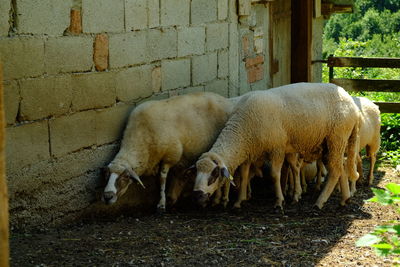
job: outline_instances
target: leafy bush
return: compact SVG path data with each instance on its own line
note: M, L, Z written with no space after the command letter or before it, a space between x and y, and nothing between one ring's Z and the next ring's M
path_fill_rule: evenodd
M381 256L393 256L400 255L400 225L399 221L392 221L388 224L382 225L377 226L372 232L362 237L356 242L356 246L366 246L374 248L376 253ZM400 214L399 204L400 200L400 185L398 184L390 183L386 185L386 189L382 189L372 188L373 194L374 192L374 197L366 201L372 202L376 202L382 205L389 205L396 209L396 211ZM399 264L399 258L394 258L395 263Z

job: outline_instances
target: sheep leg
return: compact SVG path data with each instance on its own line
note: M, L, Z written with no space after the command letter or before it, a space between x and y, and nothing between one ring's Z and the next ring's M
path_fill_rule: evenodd
M323 170L324 165L323 164L321 160L317 160L317 180L315 190L320 191L321 191L322 178Z
M362 160L360 154L361 153L358 153L357 158L357 171L359 175L359 178L358 183L360 184L364 178L362 164Z
M289 174L288 166L285 164L283 164L281 170L281 188L283 188L283 193L286 197L288 193L289 176L288 178Z
M245 200L250 200L252 195L251 182L250 184L251 178L249 182L248 181L247 192L247 199Z
M344 175L345 179L347 179L347 183L343 181L343 185L347 185L350 180L351 187L350 196L353 196L356 191L356 183L359 178L359 174L357 171L357 157L359 157L359 140L358 135L359 131L359 127L357 124L352 131L348 141L347 148L346 171ZM342 194L342 200L341 205L345 205L347 199L345 199L345 192L343 189ZM346 189L346 187L343 188Z
M223 189L222 200L222 204L224 208L226 208L229 201L230 182L231 181L225 181L225 182L222 189Z
M319 209L321 209L332 193L339 180L339 176L340 177L344 175L343 159L346 141L344 140L337 139L335 143L328 139L328 147L329 151L328 162L328 178L326 183L315 204ZM346 184L341 181L342 201L345 195L347 200L350 196L348 182L346 188Z
M289 164L292 171L293 180L292 178L292 180L294 184L294 188L293 201L295 203L299 202L299 200L301 197L302 191L300 179L300 166L298 166L302 163L302 159L298 159L298 154L291 153L286 155L286 158Z
M167 176L170 168L170 165L166 164L162 164L161 168L160 177L160 200L157 206L157 209L160 211L165 211L166 207L166 199L165 192Z
M239 191L238 198L234 205L234 208L241 208L241 202L247 200L247 189L249 181L248 182L249 175L250 163L248 162L241 164L240 169L241 181Z
M378 149L379 148L374 149L374 152L372 152L372 147L368 146L366 147L367 153L367 154L370 158L370 164L368 180L368 185L370 185L372 184L374 179L374 175L373 172L376 161L376 152Z
M300 173L301 180L302 192L306 193L307 191L307 184L304 171L304 168L301 168Z
M283 207L284 197L282 193L281 186L281 171L285 156L284 153L274 153L271 157L271 175L274 185L275 192L277 200L276 201L274 207L275 208L279 207L283 211Z
M221 202L222 193L222 189L221 187L217 189L215 193L215 195L213 199L212 204L211 206L214 207L220 204Z

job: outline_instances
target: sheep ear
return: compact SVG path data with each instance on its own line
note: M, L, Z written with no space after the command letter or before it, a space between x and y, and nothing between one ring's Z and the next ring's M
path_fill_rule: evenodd
M222 167L224 168L221 168L221 176L224 178L228 179L233 186L236 187L236 184L234 183L233 178L230 174L227 168L226 167Z
M227 168L226 167L222 167L221 170L221 176L225 178L230 179L230 177L231 177L229 172Z
M185 178L188 178L192 177L196 174L197 170L195 165L191 165L190 167L186 169L183 173L183 177Z
M145 187L139 176L132 170L134 169L129 168L125 170L128 172L128 176L132 179L136 181L145 189Z
M110 171L108 167L100 167L100 172L102 177L106 179L108 179L109 174L110 176Z

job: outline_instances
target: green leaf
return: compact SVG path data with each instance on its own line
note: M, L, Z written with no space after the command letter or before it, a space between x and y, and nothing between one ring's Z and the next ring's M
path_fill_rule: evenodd
M375 253L379 256L385 257L385 256L389 255L390 249L387 249L375 248Z
M373 244L370 246L380 249L390 250L394 248L393 247L391 244L385 243L381 243L377 244Z
M372 190L376 197L377 198L377 202L383 205L388 205L393 203L392 199L391 198L390 192L382 189L373 188L370 190Z
M400 193L400 185L398 184L392 183L390 183L386 185L386 187L391 193L395 195L399 195Z
M378 236L371 234L367 234L362 237L356 242L356 246L370 246L377 243L381 241L381 238Z

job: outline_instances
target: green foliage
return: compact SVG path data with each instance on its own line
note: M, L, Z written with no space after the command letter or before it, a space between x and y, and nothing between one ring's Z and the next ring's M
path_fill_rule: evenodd
M325 24L324 33L323 59L331 55L337 56L362 57L400 57L400 1L396 0L356 0L355 5L356 12L352 14L341 14L333 15L329 21ZM381 154L380 158L387 161L392 165L396 165L400 164L400 114L382 114L381 118L382 122L381 133L382 140L381 147ZM400 69L370 68L335 68L334 77L342 78L365 79L377 79L400 80ZM360 92L362 93L352 93L352 95L363 96L375 101L394 102L400 102L400 93ZM323 82L329 82L327 65L323 65Z
M382 225L377 226L372 232L362 237L356 242L356 246L366 246L374 248L376 253L381 256L395 256L400 255L400 223L397 221L392 221L388 224ZM399 206L400 198L400 184L388 183L385 189L371 188L375 196L370 199L366 201L375 202L384 205L389 205L396 209L399 214L400 212ZM399 264L399 258L394 258L395 263Z

